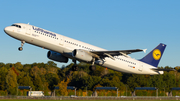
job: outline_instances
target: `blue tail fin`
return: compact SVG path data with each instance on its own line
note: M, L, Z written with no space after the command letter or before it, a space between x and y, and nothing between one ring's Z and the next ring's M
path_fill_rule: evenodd
M155 67L157 67L161 58L166 47L166 45L161 43L149 53L144 57L139 61L141 61L151 65Z

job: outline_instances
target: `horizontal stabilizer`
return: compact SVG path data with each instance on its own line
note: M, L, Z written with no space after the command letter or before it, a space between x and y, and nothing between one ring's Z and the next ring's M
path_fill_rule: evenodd
M157 71L177 71L174 69L164 69L152 68L152 70Z

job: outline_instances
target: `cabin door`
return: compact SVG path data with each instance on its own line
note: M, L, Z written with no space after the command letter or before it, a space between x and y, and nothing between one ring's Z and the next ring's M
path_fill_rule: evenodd
M32 26L28 25L26 27L26 34L31 35L31 27Z

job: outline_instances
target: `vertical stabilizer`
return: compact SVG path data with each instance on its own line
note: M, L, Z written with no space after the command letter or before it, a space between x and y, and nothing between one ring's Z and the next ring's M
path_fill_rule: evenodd
M151 65L155 67L157 67L161 58L166 47L166 45L161 43L149 53L144 57L139 61L141 61Z

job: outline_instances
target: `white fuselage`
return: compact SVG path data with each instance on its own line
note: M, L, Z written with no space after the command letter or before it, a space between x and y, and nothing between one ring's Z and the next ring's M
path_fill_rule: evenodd
M71 54L74 49L81 49L89 51L106 51L106 50L89 44L73 39L56 33L42 29L42 28L37 27L27 24L19 23L17 24L21 25L21 28L20 28L13 26L9 26L4 29L6 33L12 37L22 41L24 41L31 44L47 49L57 52L58 52L67 57L73 59L73 57ZM123 56L114 56L115 60L112 59L108 57L105 58L105 62L101 65L103 66L117 71L128 73L137 74L148 74L152 75L157 74L161 74L164 72L156 72L150 69L155 68L157 68L150 65L140 61L133 59L129 57L126 57L122 55ZM97 62L98 61L94 62L97 63Z

